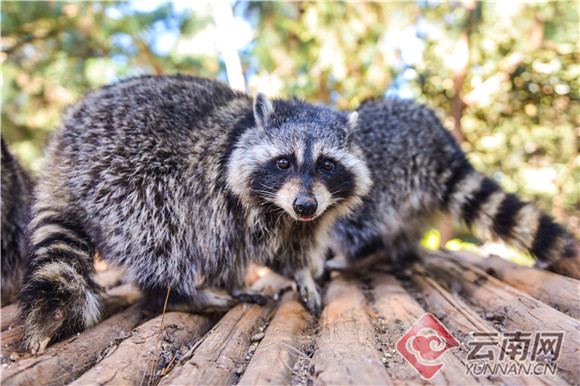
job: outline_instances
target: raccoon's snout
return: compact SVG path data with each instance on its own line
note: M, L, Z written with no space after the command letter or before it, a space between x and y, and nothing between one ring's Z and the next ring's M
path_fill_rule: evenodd
M299 194L296 198L293 203L293 207L294 211L299 217L304 218L308 218L312 217L315 213L318 207L317 201L314 197L304 194Z

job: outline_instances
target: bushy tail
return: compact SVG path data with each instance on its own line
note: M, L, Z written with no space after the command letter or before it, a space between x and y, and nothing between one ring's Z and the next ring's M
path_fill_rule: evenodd
M529 252L538 259L537 266L545 267L563 258L578 258L579 254L578 244L570 233L557 223L548 215L539 210L534 204L520 200L516 195L504 192L497 183L475 171L464 161L461 166L456 169L448 184L449 188L446 197L448 208L456 218L461 218L474 228L476 235L485 239L500 239L524 251Z
M53 207L47 208L36 208L27 232L28 252L29 263L24 279L23 287L19 296L19 307L26 327L24 340L28 349L34 350L51 340L56 340L89 327L97 323L101 314L101 289L91 278L94 269L93 264L95 251L82 228L80 222L72 220L70 215Z

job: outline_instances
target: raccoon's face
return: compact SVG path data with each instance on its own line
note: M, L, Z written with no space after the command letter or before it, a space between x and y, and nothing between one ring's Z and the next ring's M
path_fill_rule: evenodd
M285 214L297 221L312 221L331 211L341 214L347 213L369 190L372 182L361 150L349 140L349 134L356 118L350 119L346 116L322 107L317 107L298 101L283 101L275 100L273 106L263 94L258 94L254 104L254 116L257 128L244 134L232 155L228 167L228 181L235 193L248 203L268 206Z

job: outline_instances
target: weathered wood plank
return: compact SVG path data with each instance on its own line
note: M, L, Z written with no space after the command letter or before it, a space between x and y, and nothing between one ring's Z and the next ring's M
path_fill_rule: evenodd
M549 269L554 272L558 274L566 276L580 281L580 257L575 258L569 258L561 259L552 265Z
M459 251L451 254L451 255L476 267L499 279L513 287L519 289L564 313L575 318L580 318L580 281L551 272L533 268L520 266L494 255L484 258L471 252L463 251Z
M269 301L264 307L253 304L240 304L232 309L195 345L191 353L191 358L185 358L165 377L161 378L160 384L164 385L187 384L210 384L215 385L230 384L235 380L238 364L242 363L247 354L251 338L265 321L275 306L274 301ZM257 280L253 287L255 289L264 288L263 292L269 295L275 295L282 287L287 285L287 281L276 275L270 274Z
M114 340L124 338L127 332L134 328L142 319L142 314L140 306L136 305L102 322L96 326L78 335L49 347L43 355L30 357L9 365L2 374L2 385L43 384L65 384L75 379L89 368L96 362L100 352Z
M177 312L168 312L163 319L163 329L160 335L160 327L162 319L161 315L132 330L129 337L123 341L116 347L110 349L105 358L70 385L137 385L143 383L154 383L158 377L160 370L168 364L180 348L197 340L210 329L214 322L211 317Z
M325 306L320 319L317 346L313 359L315 382L323 384L394 384L382 363L378 354L378 345L375 339L374 327L365 308L366 300L361 288L361 283L357 281L349 281L338 277L330 283L325 295Z
M428 308L452 333L454 337L460 341L462 350L469 352L470 348L467 343L471 340L471 333L475 332L480 333L492 333L497 331L492 324L484 320L467 304L456 294L450 293L423 272L423 273L416 272L412 278ZM494 379L500 383L524 385L561 385L566 383L560 376L545 376L523 375L521 376L496 376ZM495 341L496 351L499 352L501 345L501 339L498 337L490 337L490 341Z
M1 351L2 359L4 362L4 357L12 354L13 353L20 353L23 351L21 346L22 338L24 334L24 325L17 325L5 331L0 334L0 339L2 346Z
M300 354L300 340L303 332L309 327L312 322L313 317L305 308L295 292L287 292L281 300L280 305L268 327L265 331L265 336L259 344L251 361L239 382L239 385L289 384L292 376L292 369L297 358Z
M580 376L580 367L577 360L580 356L580 322L573 318L558 311L525 293L506 284L492 277L479 269L452 258L441 252L435 252L428 255L424 262L427 272L441 283L445 283L448 288L456 288L456 292L471 303L482 308L485 312L501 314L505 319L503 324L507 331L564 331L564 342L558 362L559 373L567 382L576 383Z
M381 339L388 339L389 346L395 348L396 344L418 320L426 312L392 275L374 275L370 284L374 289L374 295L375 299L373 305L382 322L386 332ZM465 354L456 348L452 348L438 359L444 365L441 369L429 382L435 384L489 384L488 379L480 379L470 375L466 375ZM410 364L406 362L401 355L393 350L391 356L387 358L386 364L392 377L396 383L409 384L423 384L427 383Z

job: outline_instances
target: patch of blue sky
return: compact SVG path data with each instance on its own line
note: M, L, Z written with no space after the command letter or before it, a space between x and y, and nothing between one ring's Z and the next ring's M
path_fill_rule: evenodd
M190 10L197 11L207 8L208 4L211 4L211 1L207 0L175 0L171 1L161 0L132 0L127 3L132 11L143 13L150 13L157 10L161 7L166 4L171 3L174 11L180 13L186 10Z
M180 35L178 17L170 18L158 21L152 24L147 34L149 38L149 43L152 50L155 54L162 56L167 55L178 42ZM247 53L251 52L255 26L248 20L244 16L243 8L236 7L234 21L229 27L226 32L228 44L233 46L242 53ZM106 12L107 16L117 20L121 18L125 15L130 15L136 13L150 13L155 11L168 2L166 1L157 0L137 1L133 0L126 3L107 7ZM208 8L212 3L204 0L198 1L176 0L171 2L174 15L182 14L187 11L196 12L207 12Z
M418 20L417 24L409 25L397 34L396 44L396 48L399 52L401 61L401 70L385 93L385 97L393 97L401 99L412 99L416 96L410 83L418 76L417 72L413 67L422 61L425 44L422 37L429 31L429 25Z
M403 79L408 81L413 80L417 78L418 74L416 70L412 68L408 68L402 73Z
M401 99L406 100L410 100L415 98L416 96L413 90L409 81L405 79L404 74L399 74L394 80L390 87L389 87L385 93L384 92L385 97Z
M134 41L132 37L129 34L125 33L121 33L119 32L112 35L112 41L113 45L117 46L126 51L133 50L134 52L135 48Z
M156 21L151 27L150 33L152 38L151 43L151 48L154 53L161 56L167 55L176 44L179 38L180 32L179 26L176 20L174 19L168 23L165 21Z
M400 33L399 38L399 50L402 60L408 65L414 65L420 62L422 59L424 47L425 45L422 39L419 37L418 32L416 25L409 25Z
M111 57L111 58L114 64L115 63L117 65L125 65L129 63L129 59L127 55L121 54L116 54Z
M159 8L168 1L148 0L136 0L138 1L133 0L128 2L128 4L131 9L140 13L151 13Z
M105 10L105 14L110 18L116 20L118 20L122 18L123 17L123 13L119 7L115 6L108 6Z
M228 83L229 79L228 81L227 70L226 72L225 67L221 66L223 67L218 73L216 76L216 79L224 83Z
M422 8L428 7L430 8L434 8L440 5L441 4L441 0L420 0L416 3Z

